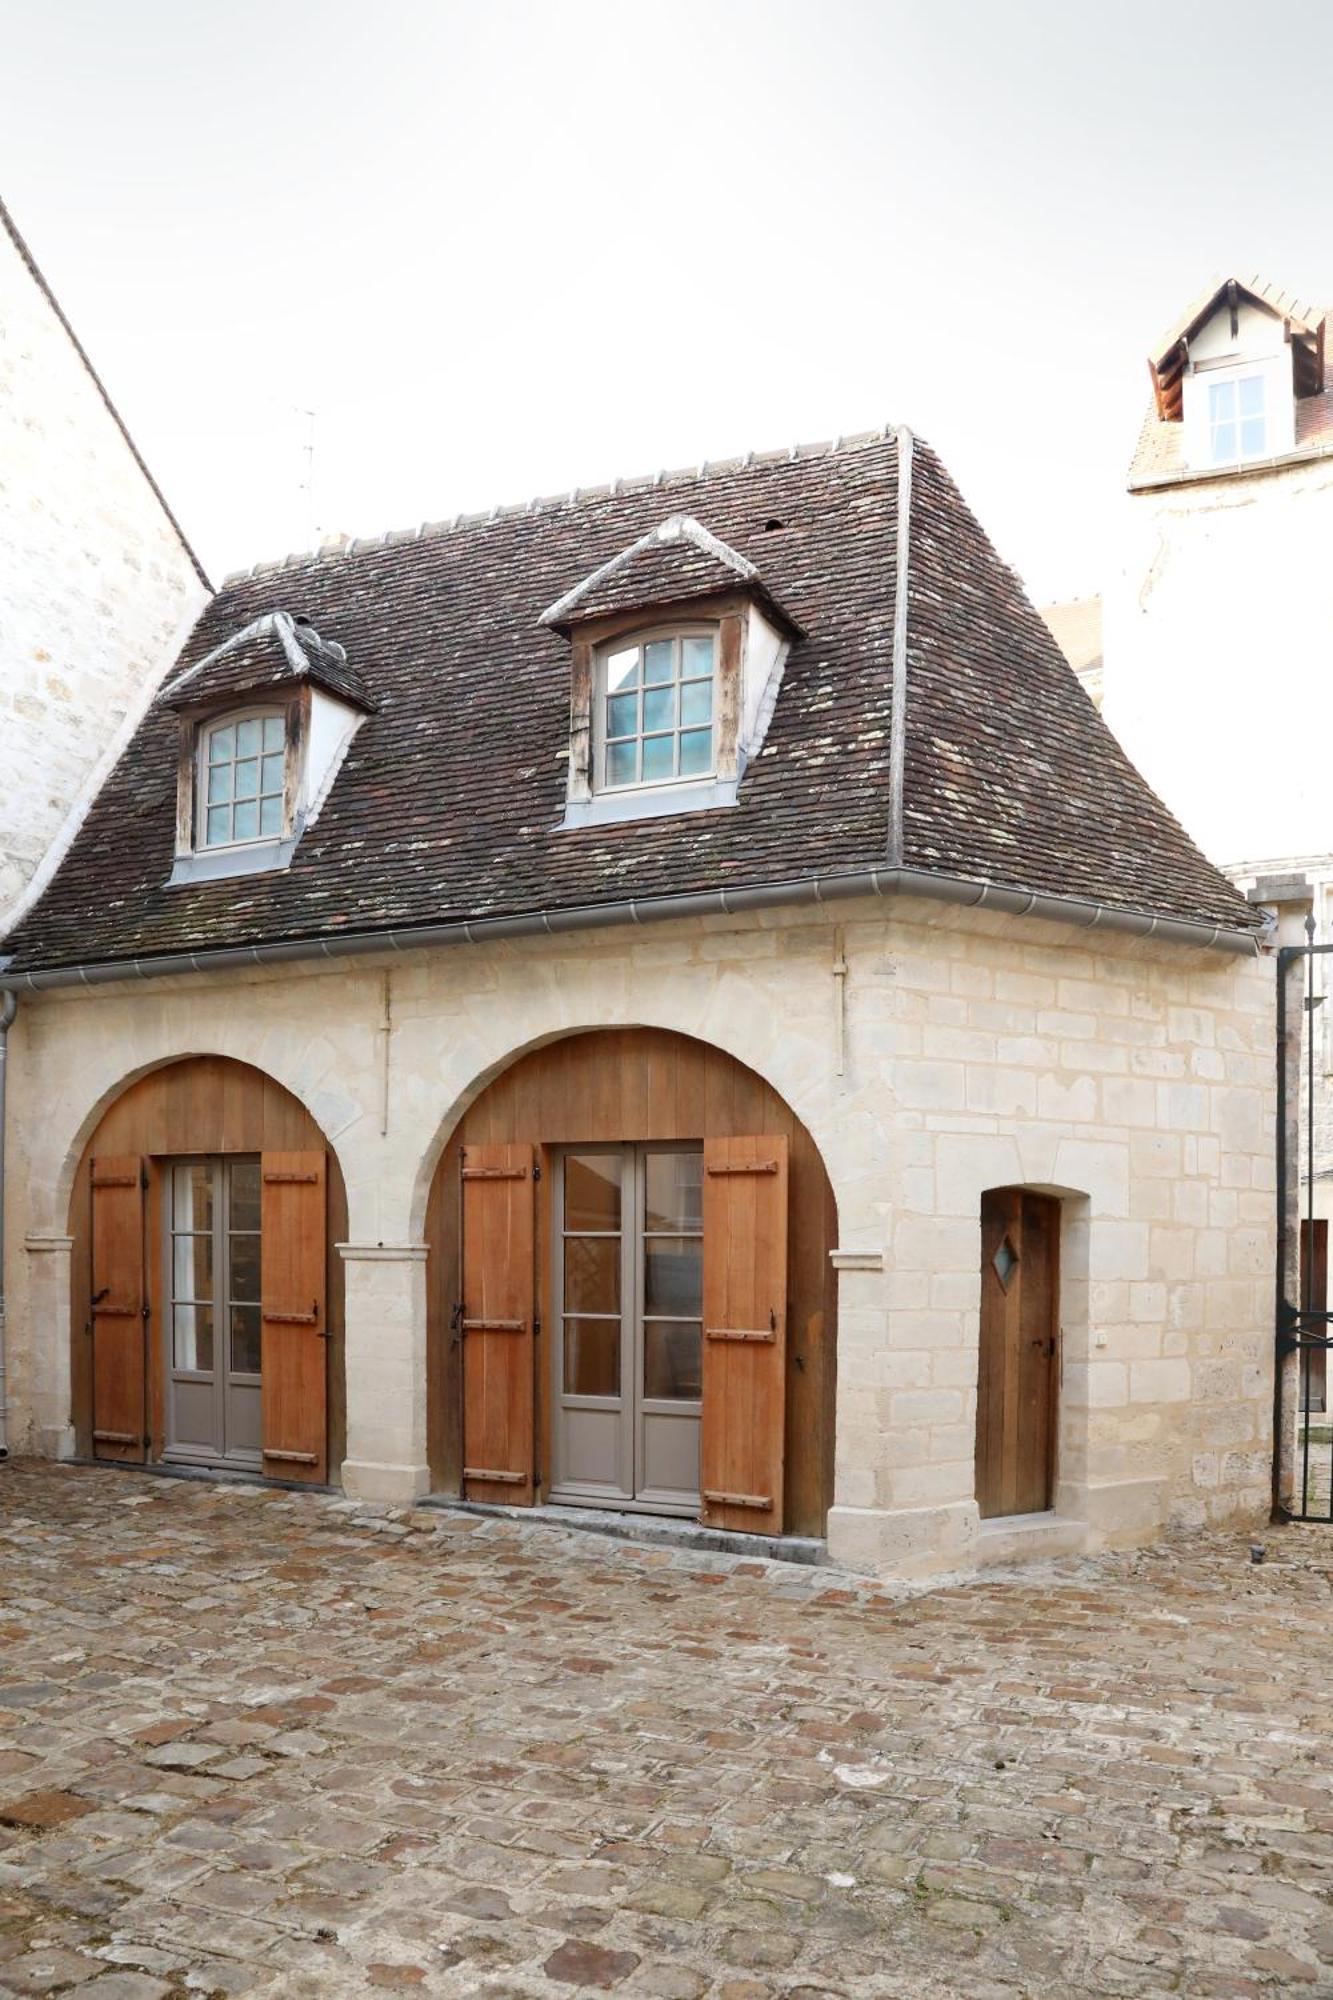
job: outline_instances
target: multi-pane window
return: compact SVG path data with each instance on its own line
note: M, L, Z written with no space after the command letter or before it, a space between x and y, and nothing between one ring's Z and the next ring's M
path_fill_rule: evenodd
M608 789L711 776L715 768L715 693L717 644L714 632L702 631L656 636L610 645L600 655L598 681L599 782Z
M1210 455L1213 463L1222 464L1262 454L1266 450L1267 434L1264 379L1262 375L1249 375L1209 383L1209 425Z
M254 1158L216 1159L177 1160L171 1167L170 1193L172 1366L176 1371L212 1375L220 1366L228 1376L258 1376L261 1368L260 1162Z
M200 776L203 793L201 817L201 845L212 847L280 836L283 830L285 722L280 713L237 717L212 725L203 734Z

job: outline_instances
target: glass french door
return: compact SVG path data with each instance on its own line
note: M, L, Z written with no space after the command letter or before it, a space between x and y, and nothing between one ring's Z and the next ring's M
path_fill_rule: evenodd
M262 1467L261 1354L261 1178L259 1157L229 1156L171 1160L165 1169L166 1335L166 1458L197 1463L229 1462L255 1469Z
M571 1149L559 1157L554 1206L553 1473L551 1500L691 1515L699 1508L699 1438L702 1379L702 1147L644 1144Z

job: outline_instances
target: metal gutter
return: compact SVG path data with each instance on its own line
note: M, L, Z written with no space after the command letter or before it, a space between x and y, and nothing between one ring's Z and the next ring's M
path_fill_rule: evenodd
M1083 898L1067 897L910 868L884 867L784 881L469 920L283 941L13 972L0 960L0 992L15 993L240 969L293 962L435 948L704 916L731 915L786 906L822 905L856 898L910 896L1126 935L1239 954L1256 954L1268 932L1229 930L1222 925L1131 910Z

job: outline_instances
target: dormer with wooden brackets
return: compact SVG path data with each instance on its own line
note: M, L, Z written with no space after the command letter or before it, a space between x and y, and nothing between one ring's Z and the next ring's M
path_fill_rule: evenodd
M1149 358L1157 421L1160 426L1179 426L1175 446L1162 468L1195 475L1242 468L1289 456L1304 440L1298 405L1323 396L1325 389L1325 314L1255 276L1247 280L1228 279L1212 285L1172 327Z
M727 807L735 803L746 766L761 748L779 691L787 654L799 630L765 588L757 567L690 516L672 515L583 579L544 613L541 622L569 640L571 651L570 744L565 829Z
M376 704L339 643L322 638L308 619L274 611L252 621L168 684L157 699L178 715L176 856L168 885L194 883L286 869L304 832L314 823L356 733Z

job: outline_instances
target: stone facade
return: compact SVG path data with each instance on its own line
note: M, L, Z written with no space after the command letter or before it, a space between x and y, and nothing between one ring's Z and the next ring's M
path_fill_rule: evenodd
M71 815L96 790L208 595L207 586L52 300L7 228L0 209L0 618L0 936L9 927L37 870Z
M392 1034L382 1034L386 964L376 958L25 997L12 1036L8 1259L12 1433L17 1445L57 1456L70 1452L69 1197L79 1154L104 1109L135 1075L179 1056L213 1051L259 1065L305 1103L337 1152L348 1191L346 1489L363 1497L403 1501L426 1491L423 1227L432 1172L461 1109L523 1048L581 1028L636 1023L694 1034L750 1064L781 1092L820 1147L840 1211L836 1498L827 1533L835 1557L876 1572L966 1567L986 1556L974 1495L981 1193L1022 1183L1063 1197L1062 1362L1056 1507L1077 1547L1152 1536L1162 1525L1258 1516L1268 1504L1272 1393L1272 966L1257 958L1145 942L907 900L689 922L396 956L390 966ZM845 986L845 1062L838 1070L838 1004Z

